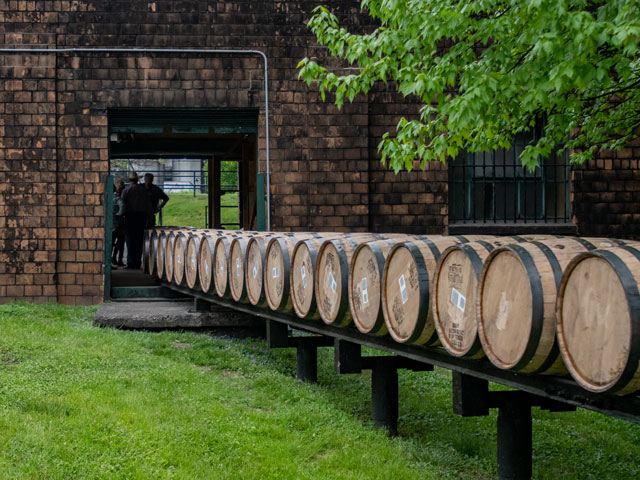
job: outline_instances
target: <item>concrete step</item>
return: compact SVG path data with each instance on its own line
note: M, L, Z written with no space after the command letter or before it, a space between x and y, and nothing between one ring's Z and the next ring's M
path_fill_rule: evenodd
M261 336L265 328L265 321L245 313L218 306L212 304L210 312L195 311L193 299L189 300L170 300L159 298L134 299L106 302L101 305L94 318L94 324L105 327L129 329L161 330L170 329L198 329L219 330L225 333L233 329L256 330L255 334Z

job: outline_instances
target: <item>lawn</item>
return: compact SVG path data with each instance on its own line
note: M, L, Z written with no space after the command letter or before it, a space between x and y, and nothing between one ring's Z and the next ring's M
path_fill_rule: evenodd
M370 395L368 374L336 376L332 369L332 349L321 349L318 386L295 381L295 350L268 350L262 340L234 340L201 334L172 332L154 333L101 329L91 325L94 307L37 306L11 303L0 307L0 478L86 478L337 479L370 479L493 478L495 474L495 413L485 418L462 418L452 415L450 375L445 371L400 374L400 437L389 438L373 428L369 420ZM534 478L638 478L640 474L640 426L585 411L555 414L533 409Z
M197 193L194 197L193 193L184 192L168 193L170 200L163 209L162 213L163 215L162 224L169 226L188 226L198 228L205 228L206 217L205 211L208 201L208 195ZM238 193L225 193L221 199L221 205L222 223L227 224L233 224L237 225L238 219L238 212L237 208L230 208L238 205ZM229 226L228 228L233 228L233 226Z

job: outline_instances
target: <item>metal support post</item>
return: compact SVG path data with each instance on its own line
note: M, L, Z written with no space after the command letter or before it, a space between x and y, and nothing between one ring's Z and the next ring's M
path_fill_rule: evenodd
M361 352L361 345L340 339L335 339L335 369L339 374L358 373L368 369L372 371L371 382L371 400L372 410L371 417L375 427L384 428L393 436L397 435L398 415L398 377L397 370L402 368L420 371L429 371L434 369L432 365L396 356L380 356L362 357Z
M210 312L211 310L211 306L210 302L208 302L202 299L195 297L194 298L194 311L199 312Z
M488 381L453 371L452 375L453 383L453 409L456 414L467 417L474 416L487 416L490 408L498 408L497 433L497 451L498 479L503 480L527 480L531 478L532 470L532 428L531 407L535 406L555 412L576 410L574 406L517 390L513 391L488 391Z
M314 342L302 341L297 344L297 377L301 382L316 383L317 381L317 346Z
M381 363L372 369L371 385L372 389L371 393L372 407L371 417L374 424L377 428L385 428L392 437L398 435L398 376L396 367L388 363Z
M498 478L502 480L527 480L531 478L532 472L532 427L531 406L527 404L522 405L515 402L510 402L499 408L497 424L497 456Z
M289 328L287 324L278 322L271 320L267 320L267 340L269 348L286 348L295 347L297 351L297 378L304 382L317 383L317 348L322 347L333 346L333 339L325 336L308 336L292 337L289 333Z

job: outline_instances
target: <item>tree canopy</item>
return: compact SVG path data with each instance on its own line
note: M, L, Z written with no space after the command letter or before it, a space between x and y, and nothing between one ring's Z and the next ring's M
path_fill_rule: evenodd
M338 75L309 58L300 61L300 78L317 85L323 98L331 91L339 108L345 100L352 101L360 93L368 93L376 81L395 82L403 96L416 95L422 103L419 119L403 119L398 123L396 135L385 134L379 146L383 162L388 161L394 170L411 169L418 160L423 169L428 161L453 158L463 149L474 152L509 147L514 136L542 122L543 134L523 151L520 161L531 169L557 149L569 149L573 162L582 163L593 158L602 150L619 149L635 138L640 122L640 0L473 0L362 0L361 6L378 24L370 33L354 34L341 26L337 17L324 7L317 7L308 25L321 45L327 46L332 56L343 59L358 68L356 74Z

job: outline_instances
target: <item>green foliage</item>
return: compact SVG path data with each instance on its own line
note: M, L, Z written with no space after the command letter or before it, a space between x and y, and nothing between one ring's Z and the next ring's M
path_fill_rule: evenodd
M309 25L321 45L327 46L332 55L359 67L359 74L339 76L308 58L299 63L301 79L317 85L324 100L327 91L334 93L337 106L361 93L367 93L377 81L396 82L401 93L418 97L423 104L419 119L398 122L396 137L386 134L379 146L383 162L388 161L395 171L434 160L444 161L462 150L483 151L509 146L516 133L527 131L538 122L545 122L544 135L524 150L521 161L531 168L557 148L570 149L572 162L583 163L604 149L619 149L634 138L634 131L640 124L640 2L636 0L535 0L519 2L507 0L362 0L362 8L380 24L371 34L350 34L325 7L317 7Z

